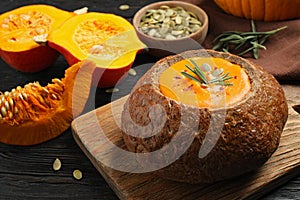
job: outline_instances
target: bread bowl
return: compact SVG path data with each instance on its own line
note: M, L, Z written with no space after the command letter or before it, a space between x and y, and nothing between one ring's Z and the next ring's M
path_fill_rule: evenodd
M275 78L261 67L252 63L245 59L228 53L206 50L193 50L164 58L155 63L149 71L140 79L132 90L124 106L121 118L121 126L124 141L128 150L136 153L136 158L143 167L153 171L164 178L182 182L195 183L209 183L234 177L255 170L265 163L277 148L279 143L281 134L287 119L288 113L287 103L282 88ZM217 58L240 67L240 71L247 75L242 80L250 86L243 95L231 102L227 102L223 105L216 106L204 105L194 105L187 103L183 103L181 98L173 98L162 92L161 82L160 78L164 72L172 66L190 58ZM161 105L163 112L154 109L153 105ZM238 92L242 93L246 88L240 88ZM157 154L162 149L168 149ZM211 132L208 130L217 130Z

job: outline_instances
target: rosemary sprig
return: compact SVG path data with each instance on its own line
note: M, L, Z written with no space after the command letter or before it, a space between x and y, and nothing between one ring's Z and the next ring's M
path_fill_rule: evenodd
M212 50L221 50L228 53L235 52L237 55L242 56L251 51L253 52L253 57L256 59L260 58L259 57L259 49L264 49L264 50L268 49L264 45L264 44L268 39L270 36L282 30L287 28L287 26L281 27L270 31L260 32L256 31L256 28L253 20L251 20L251 32L246 32L232 31L224 32L214 39L214 43L217 43L213 46Z
M221 68L214 70L207 71L207 76L201 69L198 65L193 59L189 59L189 61L193 64L194 68L194 69L188 65L187 64L185 65L187 68L188 69L196 75L196 77L195 77L191 75L186 72L181 72L183 75L190 79L198 82L205 86L207 86L211 84L218 85L227 86L231 86L234 84L227 82L227 81L233 78L233 76L229 76L229 73L223 73L223 70L220 70ZM209 79L207 77L214 77ZM205 65L208 65L206 62ZM212 69L211 66L210 69ZM220 71L215 71L218 70Z
M258 59L259 58L258 47L261 47L257 44L259 43L258 39L258 35L255 35L252 42L250 42L253 46L254 47L253 50L253 55L255 59ZM251 28L253 33L257 32L256 31L256 28L253 20L251 20ZM264 47L263 44L262 46Z

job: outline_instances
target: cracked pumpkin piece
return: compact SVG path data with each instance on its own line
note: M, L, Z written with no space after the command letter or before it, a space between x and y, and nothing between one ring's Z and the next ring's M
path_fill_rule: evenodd
M137 153L136 158L144 169L150 166L162 166L155 171L161 177L181 182L196 183L210 183L238 176L256 169L263 165L270 157L278 147L282 131L287 120L288 112L287 103L282 88L273 76L266 72L263 68L237 56L227 53L208 50L193 50L159 60L138 82L131 92L124 106L121 118L121 125L124 141L129 151ZM158 103L164 112L159 112L153 107ZM151 156L158 151L162 151L155 157Z
M87 99L89 95L89 91L91 82L91 76L95 65L91 62L86 61L75 64L65 71L65 77L61 80L57 78L52 79L52 82L45 86L42 86L37 82L27 84L23 87L19 86L13 89L9 92L0 93L0 141L7 144L20 145L24 146L37 144L51 139L59 135L69 128L72 120L82 112Z

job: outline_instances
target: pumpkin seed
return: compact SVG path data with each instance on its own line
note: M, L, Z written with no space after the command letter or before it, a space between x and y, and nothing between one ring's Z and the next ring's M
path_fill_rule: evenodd
M11 120L13 117L13 113L10 111L8 111L8 118Z
M46 45L48 36L48 34L40 34L33 37L34 42L35 42L41 45Z
M212 75L216 77L223 73L224 69L223 71L223 68L219 68L215 70L212 72Z
M5 107L2 106L1 109L1 113L4 118L7 114L7 112L5 108Z
M166 5L163 5L159 7L162 9L169 9L170 7Z
M51 80L53 81L52 82L59 85L59 86L63 87L64 85L60 79L56 78L55 78Z
M49 94L49 91L45 88L43 86L43 92L46 92L44 93Z
M3 22L2 27L3 29L8 28L9 28L9 25L4 23Z
M148 10L144 16L144 17L148 17L152 15L152 14L156 12L155 10Z
M17 86L16 89L17 91L21 91L22 89L22 87L21 86Z
M22 92L24 93L21 94L23 98L22 99L26 101L28 97L26 93Z
M4 102L4 103L6 110L10 110L9 102L7 101Z
M164 5L156 9L149 9L144 16L142 16L139 26L139 30L148 35L154 37L166 39L174 39L184 37L189 35L195 32L201 28L202 22L198 18L193 12L187 11L182 7L176 7L172 8L168 6Z
M53 170L57 171L60 170L61 166L61 162L59 158L56 158L53 163Z
M30 15L26 14L21 14L20 17L26 21L29 21L31 17Z
M111 89L106 89L105 92L108 93L112 93L119 92L119 89L117 88L109 88Z
M15 115L17 115L19 111L17 107L15 107L14 110Z
M195 18L190 18L189 22L193 24L201 24L201 22Z
M190 17L187 17L183 19L182 23L185 27L189 27L189 21Z
M169 25L167 25L163 24L160 30L159 29L159 33L162 35L165 35L169 30L170 29Z
M166 35L165 39L172 40L172 39L176 39L176 37L170 34Z
M84 14L88 12L88 7L84 7L79 9L78 9L74 11L73 12L78 15L80 14Z
M45 30L44 29L39 27L40 28L36 28L36 30L35 30L38 35L44 34L45 32Z
M165 15L169 17L173 15L174 14L174 10L170 9L166 9L168 10L166 11Z
M182 22L182 17L180 16L176 16L175 20L176 24L181 24Z
M129 5L125 4L122 5L121 6L120 4L119 9L125 11L123 10L127 10L131 7Z
M51 97L55 100L59 99L58 98L55 94L51 94Z
M8 98L8 101L11 108L15 107L14 106L14 102L12 98Z
M191 33L193 33L199 30L201 27L200 25L194 25L192 26L191 27Z
M170 21L169 25L170 25L171 28L175 28L176 23L174 21Z
M132 67L129 71L129 74L133 76L136 76L137 74L137 73Z
M177 31L173 31L170 33L174 36L177 36L184 33L184 31L183 30L179 30Z
M156 29L149 29L151 30L147 33L149 36L153 36L157 33Z
M195 13L188 11L187 13L192 17L197 19L197 17Z
M163 24L165 24L169 23L171 19L169 18L171 17L167 17L163 20Z
M5 102L5 98L6 97L2 96L1 101L3 104Z
M73 177L78 180L82 179L83 175L82 177L82 172L79 170L77 169L73 171Z
M202 68L204 72L208 72L211 71L211 66L207 63L203 63L202 66Z
M154 19L160 22L161 20L162 22L165 17L162 13L156 12L158 13L154 13L153 16Z

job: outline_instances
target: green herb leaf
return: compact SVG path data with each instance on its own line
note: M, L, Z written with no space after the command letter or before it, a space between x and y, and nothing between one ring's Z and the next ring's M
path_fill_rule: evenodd
M237 55L242 56L251 51L253 52L253 57L257 59L259 58L259 48L266 50L266 48L263 44L267 41L270 36L282 30L287 28L287 26L282 27L269 31L260 32L256 30L255 24L253 20L251 20L251 31L249 32L230 31L222 33L214 39L214 43L217 43L211 48L214 50L221 50L225 52L230 53L231 53L233 49L234 51Z
M231 86L234 84L226 82L234 77L233 76L229 76L229 73L225 73L225 75L222 71L220 74L218 74L216 78L209 80L208 80L206 75L205 74L194 60L190 59L189 61L193 64L194 68L194 69L189 66L190 65L185 65L187 68L197 76L197 78L185 72L181 72L183 75L190 79L198 82L202 84L203 85L208 85L210 84L227 86ZM211 74L212 72L211 70L210 72L206 72ZM218 68L221 69L223 68Z
M195 67L194 73L199 77L201 78L201 81L202 79L204 83L207 84L207 80L205 75L201 70L197 64L194 60L190 59L190 61Z
M189 78L200 83L201 83L203 82L193 76L185 72L181 72L182 74L188 78Z

